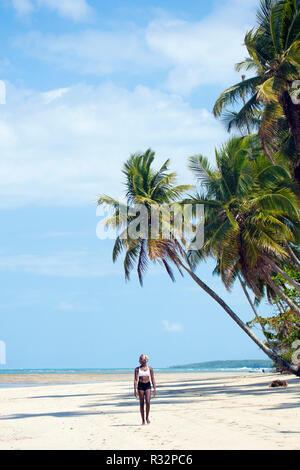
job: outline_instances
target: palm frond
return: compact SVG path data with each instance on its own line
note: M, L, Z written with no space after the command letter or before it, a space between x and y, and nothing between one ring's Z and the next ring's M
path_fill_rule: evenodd
M262 84L266 80L259 76L254 76L254 77L244 80L232 86L223 92L218 99L214 105L213 112L216 117L220 116L224 108L225 108L229 105L233 105L240 101L242 96L247 96L249 93L251 97L251 95L256 92L256 87Z

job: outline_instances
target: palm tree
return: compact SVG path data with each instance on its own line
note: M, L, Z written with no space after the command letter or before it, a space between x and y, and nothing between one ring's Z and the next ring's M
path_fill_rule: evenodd
M249 149L255 148L252 142L256 137L251 136L242 138L231 138L216 154L217 169L213 169L206 158L201 155L190 158L190 167L200 181L204 190L202 194L197 193L190 199L186 199L184 203L199 204L206 204L205 243L201 250L191 252L190 256L193 264L207 256L213 256L218 262L217 269L226 287L230 288L239 273L259 299L262 295L265 287L269 295L275 297L280 296L300 317L300 308L289 299L281 289L272 281L273 273L281 274L287 282L300 292L300 285L288 276L282 268L287 261L292 262L285 244L294 242L299 236L298 200L290 189L290 176L284 168L271 165L262 152L249 155Z
M143 277L150 261L157 262L163 266L173 281L174 275L169 262L173 262L181 273L179 261L180 256L183 252L177 236L172 236L167 239L159 238L154 232L152 213L157 211L160 221L169 232L173 230L170 223L169 213L164 216L163 205L169 205L171 208L173 203L181 197L183 193L193 187L189 185L175 185L176 173L169 171L169 160L166 161L158 171L154 171L151 166L154 159L155 153L149 149L144 153L132 154L124 165L123 171L125 177L127 204L122 204L118 201L108 196L102 196L97 200L98 205L104 205L113 210L113 216L106 220L105 226L121 229L121 233L117 236L113 250L113 261L115 262L123 250L125 250L124 267L126 280L130 280L130 274L136 262L140 284L143 285ZM134 206L142 204L147 212L146 216L147 234L140 228L139 233L135 233L135 237L130 236L131 229L136 223L136 215L127 215L134 211Z
M127 198L127 204L121 205L114 199L108 196L103 196L98 199L98 204L107 206L113 210L113 216L106 221L106 225L115 228L121 229L121 234L117 236L113 250L113 262L117 259L121 252L125 249L124 266L126 279L128 279L134 266L136 266L141 286L143 281L143 277L150 262L158 262L165 267L172 280L174 280L174 275L171 268L170 263L175 264L181 274L183 270L188 273L201 289L210 295L240 327L273 361L286 368L295 375L300 376L300 368L287 363L263 343L220 297L195 274L189 262L185 248L186 240L175 232L172 220L168 221L162 216L160 225L167 225L170 231L170 237L166 239L162 237L153 239L151 235L153 230L151 216L147 217L148 230L146 239L141 231L141 236L135 239L128 238L128 227L136 222L130 217L125 220L124 211L130 210L132 204L141 203L145 204L148 209L153 205L155 209L162 204L172 204L180 198L184 192L191 188L191 186L174 186L176 173L170 173L168 167L170 161L166 161L159 171L154 171L151 166L154 159L154 153L149 149L143 154L133 154L124 166L123 172L126 178Z
M300 105L294 102L292 94L292 83L300 78L300 8L298 0L261 0L257 16L258 26L247 33L244 40L249 56L242 62L236 65L237 70L254 70L255 75L232 86L223 92L215 103L214 110L215 116L225 116L230 128L234 126L241 128L251 125L256 126L262 119L262 125L259 132L267 157L272 158L266 142L265 133L267 127L279 118L283 116L286 120L293 137L294 143L297 153L297 158L294 164L294 178L300 182ZM226 107L237 102L242 99L242 108L236 113L225 111Z

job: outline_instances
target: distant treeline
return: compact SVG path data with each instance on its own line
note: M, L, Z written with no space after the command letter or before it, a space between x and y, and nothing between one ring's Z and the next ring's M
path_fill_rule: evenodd
M171 368L183 369L187 368L208 369L212 369L235 368L241 368L245 367L250 368L271 368L273 364L271 360L227 360L223 361L215 361L196 363L184 365L179 365L171 366Z

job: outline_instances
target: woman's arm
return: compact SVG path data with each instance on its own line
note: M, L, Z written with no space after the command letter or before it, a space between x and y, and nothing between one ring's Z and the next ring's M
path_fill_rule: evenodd
M137 387L138 383L138 368L135 369L134 378L134 394L137 399L138 397Z
M151 379L153 387L153 395L156 396L156 384L155 382L153 369L154 368L150 367L150 371Z

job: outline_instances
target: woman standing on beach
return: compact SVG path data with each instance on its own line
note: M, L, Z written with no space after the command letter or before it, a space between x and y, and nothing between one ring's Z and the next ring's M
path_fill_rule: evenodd
M136 397L140 399L140 411L142 419L142 425L145 425L144 405L144 401L146 401L146 422L150 425L149 414L150 410L151 388L151 381L153 386L153 396L157 395L156 394L156 386L152 367L147 366L147 363L149 360L148 356L142 353L139 358L140 366L135 369L134 380L134 393Z

